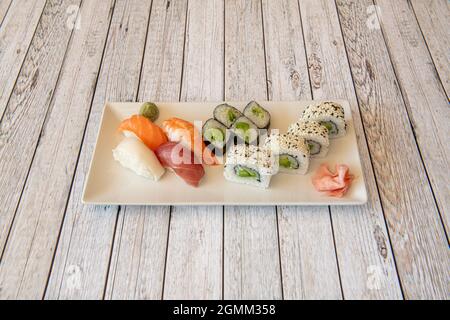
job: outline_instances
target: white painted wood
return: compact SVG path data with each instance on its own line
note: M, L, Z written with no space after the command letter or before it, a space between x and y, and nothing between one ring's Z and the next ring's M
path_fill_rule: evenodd
M39 0L37 1L13 1L9 9L7 5L9 1L3 1L0 5L0 20L1 24L0 33L0 117L4 112L11 94L15 85L16 78L17 78L31 42L46 2L45 0ZM4 16L4 15L8 9L8 14Z
M282 294L276 212L274 207L258 207L225 207L224 222L224 299L282 299ZM261 1L254 1L233 0L225 2L225 99L238 101L243 100L259 99L263 100L267 99L267 94Z
M75 31L67 52L61 74L50 109L49 115L44 127L29 175L0 266L0 298L42 299L46 285L72 179L95 87L98 72L92 72L99 68L109 25L112 1L85 0L79 12L83 17L79 30Z
M6 15L9 10L12 0L2 0L0 3L0 28L1 26L3 21Z
M301 207L289 206L287 207L278 207L278 216L281 258L283 280L284 298L289 300L306 299L341 299L342 297L331 224L328 207Z
M118 228L121 232L116 235L112 261L109 276L106 298L117 299L162 299L163 284L170 215L170 207L149 207L145 209L141 207L127 207L124 211L119 213ZM138 101L175 101L179 100L182 74L183 58L183 51L185 36L187 1L170 2L159 0L154 0L152 4L146 47L139 90ZM136 230L142 234L141 238L136 237ZM130 270L130 261L135 261L132 265Z
M332 238L335 243L344 298L402 298L382 213L383 208L406 298L447 298L449 294L448 277L449 261L448 244L410 127L409 116L444 220L448 227L445 175L433 173L448 171L448 161L440 154L447 148L444 99L437 83L441 80L448 97L448 1L410 0L412 6L380 0L382 30L367 28L369 2L337 1L346 48L341 37L335 3L331 1L299 1L313 98L335 97L348 99L356 116L359 101L363 123L355 121L370 199L366 207L331 207L331 222L325 208L278 207L279 241L278 249L277 218L274 208L227 207L224 217L219 208L174 208L168 240L169 207L123 207L94 207L81 205L80 198L96 135L104 100L151 100L161 96L171 100L183 100L238 99L297 99L310 96L299 14L295 10L295 1L217 1L204 4L190 0L184 56L185 64L182 69L185 17L177 8L186 8L186 1L154 1L152 11L142 73L141 69L151 1L117 0L89 122L72 190L70 185L81 136L94 88L92 83L98 71L99 52L105 37L105 15L94 17L97 12L107 11L107 2L84 0L82 10L93 7L101 9L83 13L87 27L74 32L53 101L51 100L71 31L61 27L69 18L64 6L78 1L59 2L49 0L42 19L36 29L45 1L13 1L5 17L8 1L0 1L0 102L0 114L6 110L0 129L0 250L5 243L17 205L17 213L0 265L0 298L38 298L42 296L61 222L65 218L45 298L129 298L158 299L162 297L166 246L169 241L164 297L221 298L218 263L224 240L224 298L281 298L283 289L285 298L340 298ZM225 5L225 58L220 48L219 29L224 22L218 7ZM378 186L375 182L365 137L368 141ZM31 162L32 166L20 204L20 196ZM76 116L65 118L63 113L76 108ZM355 88L351 80L345 49L348 53ZM423 32L430 55L426 51L419 31ZM224 233L220 233L221 217L225 218ZM42 124L44 129L32 161ZM69 192L70 198L66 213L64 206ZM422 30L414 23L412 9ZM434 143L441 149L432 154ZM280 259L283 282L280 278Z
M282 299L279 259L278 237L276 225L277 219L274 207L240 207L225 207L224 226L224 299Z
M426 42L436 68L439 77L446 92L448 98L450 99L450 58L449 54L450 50L450 3L446 0L410 0L408 4L412 6L414 12L420 26L421 31Z
M207 207L178 207L173 207L170 226L163 299L222 299L222 235L223 207L219 206Z
M331 1L300 1L300 5L313 94L314 99L325 99L332 97L347 99L350 103L353 115L369 198L369 202L365 206L349 207L331 207L332 221L343 294L345 299L398 299L402 296L380 202L363 128L361 121L360 114L340 28L336 27L339 23L335 3ZM376 287L371 281L378 275Z
M281 264L283 279L284 299L341 299L341 290L328 206L321 207L278 207L279 238ZM262 1L267 74L269 86L269 97L274 100L281 100L312 99L308 74L299 8L297 0L267 1Z
M169 207L162 207L146 206L132 207L128 206L123 208L120 212L112 255L105 299L113 299L117 300L128 299L161 299L162 293L162 286L166 253L167 236L170 212Z
M171 216L164 288L164 299L222 299L222 271L223 207L219 206L209 207L174 207ZM224 83L223 71L224 51L224 20L223 11L224 3L220 0L207 1L197 0L189 0L187 9L186 34L183 75L181 93L181 101L219 101L223 99Z
M115 231L117 216L117 207L86 206L81 203L81 198L84 181L89 165L96 138L100 118L105 101L132 101L136 99L138 87L151 1L139 1L117 0L115 6L100 73L84 140L67 208L58 246L45 297L49 299L95 299L102 298L104 294Z
M428 298L447 298L450 293L448 282L448 272L450 264L448 244L428 182L412 132L404 103L381 31L367 26L367 6L374 4L370 1L351 2L344 0L338 0L337 4L343 33L365 129L385 215L405 298L411 299Z
M181 101L219 101L223 99L224 93L224 3L220 0L205 1L201 0L189 0L188 5L183 75L181 94Z
M39 138L42 125L49 107L71 33L65 24L66 19L65 10L67 6L78 4L80 1L74 1L59 2L49 1L46 6L45 11L36 30L36 34L30 47L12 94L6 107L0 127L0 191L0 229L0 252L4 248L16 209ZM6 79L0 81L3 84Z
M450 203L449 199L450 191L449 178L442 172L450 172L450 146L448 142L450 135L450 111L448 99L436 74L432 59L429 54L413 12L406 0L393 2L383 0L376 3L384 13L381 17L381 23L390 54L399 82L412 125L435 196L448 234L450 226Z

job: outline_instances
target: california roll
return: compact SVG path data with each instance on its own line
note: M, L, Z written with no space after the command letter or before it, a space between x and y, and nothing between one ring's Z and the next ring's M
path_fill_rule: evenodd
M346 129L347 125L345 119L345 115L343 107L339 104L334 102L322 102L321 104L317 104L309 105L303 112L301 118L306 121L315 121L326 127L329 135L330 139L342 137L346 134Z
M300 120L300 121L290 125L288 129L288 134L292 134L295 136L305 139L307 145L311 156L317 158L322 158L326 156L328 152L329 144L328 128L315 121L304 121Z
M308 146L304 138L291 134L276 134L272 133L266 140L263 146L268 149L277 160L278 158L279 172L293 174L306 174L309 166L309 159L310 155Z
M254 186L261 188L268 188L272 176L275 172L274 160L268 150L257 146L241 144L233 146L228 150L224 168L224 177L229 181Z

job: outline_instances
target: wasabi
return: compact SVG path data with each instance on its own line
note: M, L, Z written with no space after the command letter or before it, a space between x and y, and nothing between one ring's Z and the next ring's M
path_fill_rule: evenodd
M146 102L141 106L139 114L143 116L154 122L158 119L159 115L159 110L157 106L154 103L150 102Z

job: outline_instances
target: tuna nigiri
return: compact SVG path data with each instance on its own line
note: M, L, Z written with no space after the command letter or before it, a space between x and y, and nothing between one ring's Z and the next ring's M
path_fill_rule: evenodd
M119 127L119 131L123 132L127 136L135 136L139 138L147 147L154 151L161 145L168 141L167 137L163 130L152 122L147 118L143 116L139 115L133 115L133 116L125 120L121 123Z
M197 159L202 160L203 163L207 165L217 165L218 162L212 151L207 148L206 147L203 141L201 133L198 131L192 123L178 118L171 118L164 121L162 125L163 130L167 135L168 139L173 142L177 142L181 143L184 147L188 148L193 152Z
M196 187L199 185L199 181L201 180L205 173L203 166L201 164L197 164L193 161L195 156L191 150L186 148L179 143L171 142L167 142L159 147L156 151L156 155L163 166L170 168L180 177L188 184Z

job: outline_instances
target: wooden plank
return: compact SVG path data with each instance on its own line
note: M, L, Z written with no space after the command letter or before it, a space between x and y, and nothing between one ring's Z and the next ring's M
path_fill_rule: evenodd
M132 101L136 100L149 16L151 1L139 1L117 0L115 6L100 73L89 119L67 207L64 221L45 297L49 299L95 299L102 298L104 294L117 219L117 206L88 206L81 203L82 190L96 139L102 111L105 101Z
M448 244L414 138L402 97L381 31L367 26L367 8L374 3L370 1L349 1L339 0L337 3L341 24L362 116L377 181L392 243L396 258L397 266L405 297L410 299L445 298L449 296L448 275L450 264Z
M284 299L341 299L341 292L331 224L328 207L289 207L278 207L278 214L280 253L283 282ZM269 97L273 100L306 100L311 99L311 91L308 74L299 8L297 0L268 1L262 0L267 74L269 86Z
M398 78L410 119L437 202L448 234L450 226L450 203L449 199L450 189L447 176L442 172L450 172L450 146L448 142L450 131L448 124L450 120L450 111L448 99L442 87L440 80L436 75L436 71L413 12L406 0L392 2L383 0L376 2L383 13L381 23L392 61Z
M78 5L79 1L74 0L65 2L55 1L49 1L46 6L18 78L17 83L6 107L0 127L0 185L1 192L0 197L0 253L4 248L17 206L37 144L45 117L50 104L66 50L72 31L66 27L66 18L65 9L70 5Z
M280 269L276 211L274 207L225 207L224 222L224 299L282 299L282 289ZM257 1L231 0L225 2L225 100L234 100L267 99L267 94L261 2Z
M145 206L133 207L129 206L123 208L120 212L111 261L111 265L108 278L105 299L112 299L116 300L129 299L161 299L162 293L168 229L170 212L170 207L161 207Z
M64 212L86 123L95 87L98 72L91 72L99 68L110 20L112 1L85 0L80 10L81 20L80 29L75 31L67 52L65 61L50 109L50 113L44 127L29 175L2 260L0 267L0 298L41 299L44 292Z
M450 99L450 59L449 55L450 49L450 5L449 1L443 0L410 0L409 5L412 5L413 10L418 21L419 22L421 31L426 42L441 81L447 95L447 98Z
M222 295L222 239L223 231L222 227L223 215L223 209L219 206L212 207L173 207L170 227L164 288L164 299L221 299Z
M161 299L163 290L164 269L165 265L170 213L170 207L127 207L120 215L117 228L122 231L116 235L106 297L110 299ZM152 4L147 40L139 92L139 100L166 101L175 101L179 100L181 84L187 1L168 2L164 0L154 0Z
M7 13L9 10L12 0L2 0L0 3L0 27L1 27L5 17L7 14Z
M369 202L365 206L341 207L330 207L332 218L337 257L339 265L343 296L347 299L397 299L402 297L394 261L374 176L359 110L343 41L341 30L335 26L340 25L334 1L311 1L300 1L301 12L314 99L340 98L348 100L351 107L369 197Z
M222 269L223 207L219 206L203 207L174 207L171 216L164 288L164 299L222 299ZM224 2L220 0L209 1L197 0L189 0L186 27L186 36L183 75L181 97L182 101L219 101L223 99L224 83L223 73L224 51L224 17L223 12Z
M0 34L0 119L4 112L13 89L17 78L31 42L46 2L45 0L40 0L36 1L16 1L12 2L10 7L6 6L9 1L2 1L0 8L0 19L1 23ZM7 10L8 14L2 19Z

